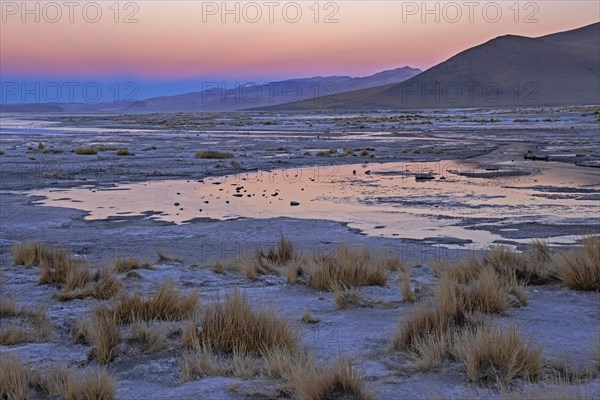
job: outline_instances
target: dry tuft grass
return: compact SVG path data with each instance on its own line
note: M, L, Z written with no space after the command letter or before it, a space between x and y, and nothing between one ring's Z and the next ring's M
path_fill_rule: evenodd
M410 283L410 271L407 270L406 272L399 272L398 275L402 292L402 300L406 302L414 302L417 300L417 296L411 288Z
M223 152L212 150L206 150L202 151L197 151L195 156L197 157L195 158L210 159L229 159L234 157L234 154L230 152Z
M365 299L357 288L352 287L350 288L338 288L333 289L334 295L337 309L345 309L351 306L356 307L372 307L373 303Z
M140 269L155 269L151 265L147 263L142 263L138 258L130 257L122 258L118 256L115 256L114 264L115 266L115 271L120 273L124 273L135 270Z
M0 359L0 398L10 400L28 399L30 391L36 392L34 398L61 398L67 400L113 400L115 396L115 386L112 376L103 370L99 370L91 372L80 372L61 364L57 364L45 369L37 369L33 370L25 367L19 359L11 355L3 355Z
M303 273L301 265L302 258L291 242L281 235L278 242L277 246L271 247L266 254L260 248L252 256L245 256L235 262L238 269L245 274L248 279L255 279L260 275L274 274L275 275L285 275L290 283L295 284Z
M62 291L53 295L53 297L60 301L69 301L75 299L83 299L87 297L91 297L103 300L111 298L115 296L121 292L123 286L121 281L115 276L113 268L99 268L94 275L86 264L79 264L79 266L72 269L67 274L67 279Z
M237 350L252 354L260 354L263 350L276 347L294 351L298 345L298 339L291 326L286 320L279 317L270 309L253 309L250 305L248 297L235 290L227 295L224 301L219 301L205 307L203 311L203 317L195 332L198 337L198 342L225 353L232 353ZM193 326L184 335L184 343L195 343Z
M181 378L183 382L194 380L207 376L214 376L223 375L224 371L220 357L216 354L210 346L203 345L185 353L180 361L181 374Z
M374 396L366 390L364 380L354 369L351 363L341 358L334 366L327 368L319 367L313 364L297 366L294 367L291 373L291 382L294 388L295 393L300 400L341 399L364 400L374 399Z
M74 153L80 155L95 155L99 152L98 151L96 148L90 147L79 147L75 149L74 148Z
M350 287L366 285L384 286L387 282L387 276L386 272L389 268L390 262L388 258L373 253L367 249L358 249L344 245L339 245L334 253L335 254L317 257L309 267L308 272L309 276L308 285L316 289L332 291L338 287Z
M23 400L27 399L29 376L29 371L15 356L8 354L3 354L0 358L0 398L11 400Z
M566 252L555 254L552 259L558 278L563 282L571 289L600 291L600 237L592 237L584 239L582 247L576 248Z
M469 330L465 330L454 343L453 355L464 364L468 377L472 381L498 381L502 383L509 382L516 378L521 378L531 381L536 381L542 376L542 349L526 341L523 335L513 326L505 330L501 330L496 327L486 325Z
M115 315L119 324L155 320L176 321L191 318L199 311L199 294L196 290L186 295L180 293L170 282L165 282L154 295L144 298L138 293L131 295L123 295L113 309Z
M49 341L52 338L54 331L52 324L48 321L42 308L19 307L14 299L8 298L0 301L0 344L5 345L14 345L22 343L40 343Z
M79 384L75 385L76 391L69 396L72 400L111 400L115 398L115 385L112 376L104 370L98 370L98 371L86 374L81 378L77 379Z
M44 252L45 247L43 243L30 241L25 242L16 244L11 247L11 254L15 265L23 265L28 268L35 265L39 265Z
M116 316L112 310L105 306L98 306L95 310L95 316L93 324L93 334L92 339L95 345L94 349L94 353L99 363L104 364L111 362L117 356L117 347L119 342L120 334Z
M131 325L131 330L127 339L130 343L134 343L138 344L142 351L148 354L152 354L160 352L166 348L166 341L170 331L163 326L151 325L147 323L137 322Z
M159 249L158 251L157 249L158 262L171 262L182 263L185 261L182 257L169 254Z
M319 318L313 317L306 309L300 319L301 322L307 324L315 324L320 322L321 321Z
M411 352L416 359L415 369L420 371L429 369L438 366L443 358L449 353L451 344L447 332L441 331L434 331L433 333L429 333L424 335L415 337L412 343Z

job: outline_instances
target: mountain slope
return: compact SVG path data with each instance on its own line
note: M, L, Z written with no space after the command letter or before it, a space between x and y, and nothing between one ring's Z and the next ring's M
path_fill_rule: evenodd
M216 84L208 87L206 91L153 98L132 103L126 111L231 111L275 105L291 102L306 100L310 101L324 96L383 85L401 82L414 76L422 71L407 66L392 70L380 72L371 76L354 78L347 76L318 77L272 82L261 85L243 85L234 89L220 88Z
M321 108L336 109L452 108L498 106L520 106L582 104L600 104L600 22L582 28L535 38L509 35L499 37L464 51L418 75L399 84L340 94L323 98L318 102L300 102L274 108L280 109L302 109Z

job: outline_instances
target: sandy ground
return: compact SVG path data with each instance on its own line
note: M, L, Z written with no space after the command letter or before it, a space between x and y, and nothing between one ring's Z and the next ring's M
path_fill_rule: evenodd
M382 114L362 115L236 113L201 115L69 116L2 116L0 198L0 277L2 297L12 295L25 304L44 304L58 335L48 343L0 346L1 353L17 353L26 361L43 365L60 361L79 366L86 358L90 346L74 345L68 329L77 318L88 314L97 300L78 300L62 303L52 299L56 287L37 285L37 271L13 266L9 246L28 239L72 248L75 254L98 264L110 262L116 252L155 262L157 248L184 258L184 263L156 263L156 270L142 270L142 280L123 279L128 289L151 292L167 279L188 290L199 288L203 302L210 302L234 286L243 288L254 302L270 304L295 324L305 346L324 362L340 355L351 357L367 378L369 387L382 399L487 397L499 395L497 390L470 384L459 365L450 363L427 373L415 372L409 356L386 354L385 349L399 320L413 305L402 302L398 284L393 280L384 288L367 287L361 290L366 298L383 301L389 305L337 310L332 295L301 286L286 284L284 278L268 276L252 281L233 273L217 274L203 267L274 244L281 232L307 254L327 251L339 243L350 243L395 254L413 269L411 286L425 291L433 284L430 263L479 253L482 249L468 240L453 240L451 228L446 235L417 238L377 234L377 230L363 231L338 219L280 217L219 219L198 217L181 224L140 215L116 215L103 219L94 219L78 205L56 207L35 205L44 198L29 195L29 191L67 190L85 185L97 190L150 181L203 180L233 174L323 166L386 163L434 163L445 159L471 163L487 174L512 165L538 168L514 185L530 189L542 199L564 199L578 209L578 214L518 220L491 215L457 218L452 226L488 232L499 242L522 248L531 238L556 238L556 243L572 243L585 235L600 233L598 214L592 212L600 197L598 110L576 108L547 110L500 110L421 113L409 119L381 123ZM568 290L560 285L528 286L529 304L498 318L498 324L515 323L544 346L545 358L562 357L577 366L589 364L589 349L600 334L600 294ZM177 351L148 356L132 353L118 357L109 367L118 380L117 398L130 399L236 399L258 391L265 398L276 398L277 382L268 379L208 378L180 384ZM118 157L113 150L89 156L73 154L74 148L98 144L126 147L132 155ZM233 167L228 160L209 160L194 158L195 151L207 148L233 152L240 165ZM322 321L315 325L300 324L299 319L305 309ZM600 395L600 376L581 386L594 395ZM526 161L522 154L528 153L549 161ZM317 157L316 152L336 148L335 155ZM541 173L555 180L540 186ZM356 150L354 155L344 155L345 148ZM369 148L367 157L359 155L362 148ZM45 152L38 151L38 142L44 143ZM486 176L491 185L497 184L493 176ZM230 389L233 383L239 384L236 393ZM165 193L175 203L176 195Z

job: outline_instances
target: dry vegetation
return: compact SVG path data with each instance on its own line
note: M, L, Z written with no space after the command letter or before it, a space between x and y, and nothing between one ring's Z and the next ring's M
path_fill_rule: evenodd
M348 360L339 359L334 366L326 367L321 367L314 364L293 365L290 379L295 392L300 399L305 400L339 399L368 400L374 399L374 397L365 387L364 380L356 371Z
M95 155L99 152L98 151L96 148L90 147L79 147L75 149L74 148L74 153L80 155Z
M0 398L11 400L18 400L30 398L29 394L36 394L35 398L62 398L66 400L112 400L115 396L115 386L112 376L102 369L90 372L77 371L64 365L56 364L48 368L40 369L27 368L19 359L11 355L3 354L0 358Z
M284 319L277 316L272 309L266 308L253 309L250 305L248 298L236 289L221 300L203 307L202 318L198 324L192 322L184 334L183 341L184 346L190 348L197 348L207 346L224 353L232 353L236 351L253 354L260 354L263 350L277 347L292 351L298 347L298 339L290 324Z
M109 363L116 357L121 336L120 326L127 324L133 324L129 337L130 341L138 342L144 351L151 352L159 351L163 346L166 333L159 328L152 328L141 324L142 322L159 320L166 321L179 321L196 317L199 309L199 295L197 290L185 295L176 290L171 283L167 282L160 287L156 293L147 297L142 297L138 292L132 295L122 294L114 305L98 305L95 309L93 319L77 321L71 328L71 332L76 343L94 344L92 355L102 364Z
M555 266L557 275L569 288L583 290L591 290L600 291L600 237L593 237L584 239L582 247L579 247L566 252L556 254L552 256L552 261Z
M536 381L541 377L542 369L542 349L526 341L523 335L513 326L504 331L489 325L484 325L471 330L466 330L454 341L452 351L455 357L464 364L468 376L471 381L485 382L492 381L509 382L516 378L522 378L528 381Z
M384 286L387 282L388 277L387 272L393 264L399 263L399 261L374 253L365 248L358 249L344 245L339 245L331 255L325 255L317 257L310 263L307 269L308 275L308 285L319 290L324 290L333 291L340 287L345 288L349 288L357 286Z
M53 335L54 330L51 324L47 319L43 308L37 307L38 308L19 307L15 300L11 298L5 298L0 301L0 344L5 345L14 345L22 343L34 343L47 342Z
M112 310L120 324L142 321L158 320L173 321L182 320L194 317L199 309L199 294L196 290L186 295L180 293L170 282L165 282L158 290L155 294L145 298L138 293L131 295L125 294L120 297Z
M223 152L212 150L203 150L201 151L197 151L196 154L196 158L209 159L229 159L234 157L234 154L230 152Z
M120 273L124 273L139 269L154 269L153 266L148 263L143 263L138 259L134 257L127 257L123 258L117 255L115 258L114 263L115 267L115 271Z
M38 242L26 242L14 245L11 249L13 260L16 265L22 265L26 267L39 266L39 284L60 284L62 290L53 297L61 301L66 301L91 297L99 299L108 299L120 292L122 286L120 281L113 274L113 270L109 268L98 268L94 271L84 260L74 259L69 249L47 246Z

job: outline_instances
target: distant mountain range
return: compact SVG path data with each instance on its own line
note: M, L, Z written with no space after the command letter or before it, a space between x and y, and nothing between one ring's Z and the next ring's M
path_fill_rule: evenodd
M365 77L335 76L288 80L263 84L248 84L229 89L207 84L204 91L152 98L131 103L75 104L0 104L0 112L110 112L133 113L157 112L232 111L253 109L268 110L371 109L375 110L388 109L450 108L600 104L600 22L580 28L535 38L511 35L501 36L462 52L424 72L408 66Z
M53 104L0 104L0 111L7 112L127 112L135 113L154 112L205 112L233 111L277 105L290 102L306 100L313 101L325 96L401 82L418 74L423 71L406 66L401 68L380 72L370 76L362 77L338 76L305 78L287 80L262 84L246 84L233 88L223 88L217 83L204 83L204 91L170 96L157 97L126 103L70 104L59 103Z
M323 97L317 101L296 102L270 108L282 110L335 109L461 108L476 107L561 105L578 104L600 104L600 22L577 29L535 38L511 35L502 36L462 52L447 60L404 82Z

